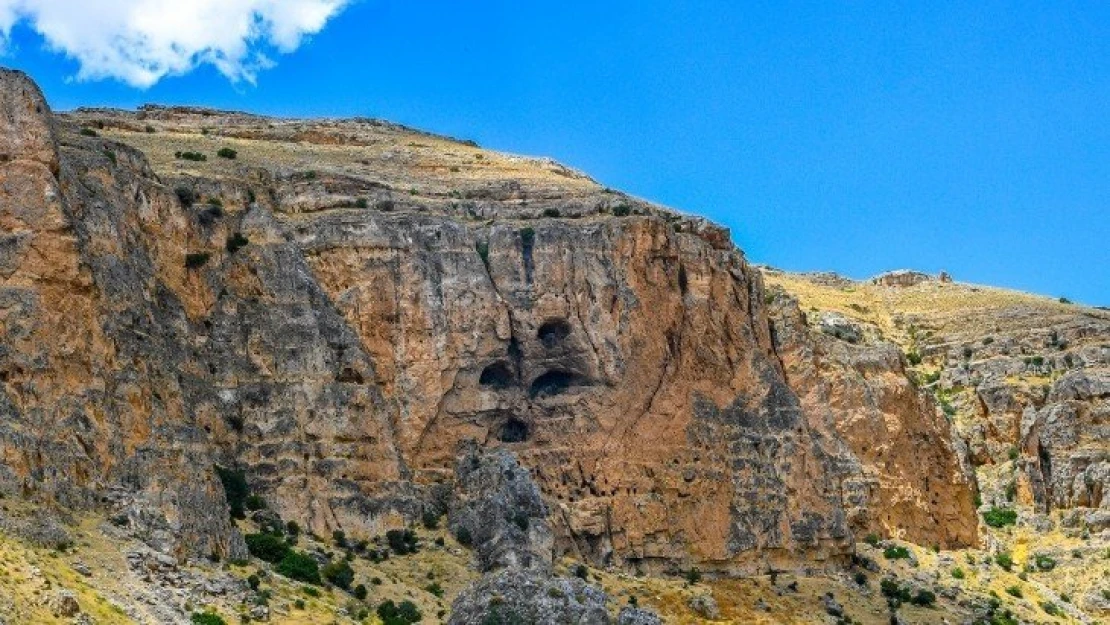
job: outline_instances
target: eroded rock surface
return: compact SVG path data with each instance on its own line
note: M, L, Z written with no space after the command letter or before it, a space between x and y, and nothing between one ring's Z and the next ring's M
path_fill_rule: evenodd
M238 467L275 512L325 536L337 528L356 539L413 521L454 478L459 451L475 446L511 449L540 491L542 502L511 501L532 517L547 509L554 554L649 571L701 570L730 574L839 564L852 553L852 527L895 526L926 543L957 544L973 540L961 501L970 495L938 424L927 419L899 363L879 347L812 363L815 340L807 329L773 334L761 280L722 228L624 196L551 162L496 154L467 144L371 120L322 121L280 120L196 109L88 110L54 118L26 76L4 72L0 82L6 124L0 169L0 337L0 486L76 506L109 506L152 544L176 554L233 556L242 552L212 466ZM900 463L875 449L905 450L932 447L930 463ZM182 149L208 152L204 164L173 158ZM504 480L505 473L462 473L459 480ZM239 150L235 162L214 157L224 144ZM879 398L865 392L869 380L881 380ZM488 566L515 565L494 551ZM866 418L842 428L857 407Z

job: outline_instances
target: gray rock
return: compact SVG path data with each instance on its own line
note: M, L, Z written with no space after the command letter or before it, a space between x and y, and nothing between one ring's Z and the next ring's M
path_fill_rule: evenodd
M51 602L52 609L56 615L65 618L73 617L82 611L75 594L71 591L66 589L61 589L56 593Z
M532 571L507 569L487 576L461 593L452 604L449 625L478 625L489 622L526 623L542 623L556 625L608 625L611 621L607 609L608 597L601 591L576 578L555 578Z
M693 596L688 602L690 609L703 618L711 620L716 620L720 618L720 611L717 603L711 595L707 594Z
M657 615L650 611L644 609L628 606L624 606L620 611L617 618L616 625L662 625L662 621Z
M449 526L456 535L463 529L470 534L482 572L504 567L528 568L543 571L549 570L552 561L553 537L547 518L548 509L529 473L521 467L514 456L506 450L483 451L473 447L462 455L457 465L457 491L449 513Z

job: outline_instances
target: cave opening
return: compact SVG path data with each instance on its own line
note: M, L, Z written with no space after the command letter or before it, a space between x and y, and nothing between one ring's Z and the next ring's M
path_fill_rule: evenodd
M362 384L364 383L364 379L360 372L350 367L344 367L336 378L338 383L347 383Z
M557 395L565 392L571 388L582 384L584 379L580 376L571 372L560 370L553 370L543 374L534 380L530 389L530 396L533 398Z
M570 324L564 319L551 319L544 322L537 332L537 338L549 349L555 347L570 335L571 329Z
M504 361L497 361L485 367L480 375L479 381L480 385L495 388L507 388L512 386L515 382L515 377L510 364Z
M529 436L529 428L526 423L516 418L509 418L502 426L498 434L498 439L504 443L518 443L527 441Z

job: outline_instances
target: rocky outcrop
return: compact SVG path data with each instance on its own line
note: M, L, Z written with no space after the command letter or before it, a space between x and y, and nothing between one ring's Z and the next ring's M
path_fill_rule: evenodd
M546 623L572 625L607 625L612 622L607 610L608 597L600 590L579 579L530 575L517 569L507 569L485 577L476 585L464 591L452 604L449 625L477 625L483 623Z
M932 276L921 272L909 270L897 270L881 274L871 279L873 283L880 286L905 288L936 279Z
M337 528L356 539L410 522L445 488L496 489L522 470L502 467L455 474L459 451L474 447L511 449L538 488L461 509L453 519L492 546L484 566L523 568L539 553L517 551L518 535L482 535L484 514L522 510L533 521L547 510L553 553L652 572L690 568L725 574L838 565L853 552L851 526L895 528L928 543L953 544L971 540L962 503L969 493L937 421L917 421L924 411L898 360L879 347L852 354L770 323L761 280L722 228L623 196L548 162L493 154L465 144L364 120L310 122L193 110L89 111L55 119L26 77L6 72L0 78L7 123L0 176L0 312L0 485L77 506L108 506L151 543L178 555L234 555L241 552L213 466L240 469L275 512L323 535ZM187 170L171 155L193 141L242 141L237 162ZM915 441L929 448L928 463L899 460Z
M212 448L204 444L205 433L187 414L180 357L188 351L187 318L159 277L157 262L187 240L175 197L153 183L139 153L93 140L56 143L52 118L39 90L24 74L4 70L0 75L0 117L7 125L0 137L0 228L4 232L0 298L0 491L48 497L68 506L85 507L115 500L122 492L138 510L133 520L140 523L153 519L169 532L174 550L189 544L196 553L236 556L244 552L241 540L230 525L221 489L212 474ZM164 278L181 280L183 271Z
M581 579L555 576L552 570L552 535L547 511L536 484L511 453L503 449L487 452L473 446L463 453L456 470L457 493L450 505L449 523L456 536L465 535L473 546L479 567L486 575L461 593L453 603L449 623L453 625L474 625L493 622L522 623L557 623L607 625L612 622L608 609L610 599L606 593ZM638 610L620 615L618 623L659 623L658 618L648 611Z
M1110 447L1105 443L1110 436L1110 369L1070 371L1055 382L1044 406L1039 409L1026 409L1022 426L1022 446L1025 472L1035 501L1042 512L1052 508L1079 508L1100 509L1104 514L1092 513L1088 525L1097 530L1110 524L1110 472Z
M502 568L518 568L544 572L549 571L553 556L553 537L548 520L549 512L537 487L528 472L521 467L511 453L504 449L487 454L473 448L462 455L457 468L456 494L449 513L449 525L456 536L465 535L475 550L481 571L486 572Z
M948 547L974 545L978 537L974 502L975 484L969 467L963 464L950 426L928 398L907 376L901 350L894 344L880 340L861 341L866 333L839 315L819 313L816 331L811 330L797 302L783 293L777 293L771 306L773 334L789 385L799 394L801 409L812 429L820 434L824 450L839 478L840 492L849 523L857 535L875 534Z

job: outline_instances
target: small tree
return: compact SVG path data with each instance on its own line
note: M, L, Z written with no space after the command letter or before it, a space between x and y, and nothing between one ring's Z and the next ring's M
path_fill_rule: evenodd
M306 554L290 550L277 566L276 571L280 574L291 579L317 585L321 583L319 567L316 561Z
M324 567L322 573L324 578L334 585L344 590L348 590L354 579L354 571L344 559L336 562L330 563Z

